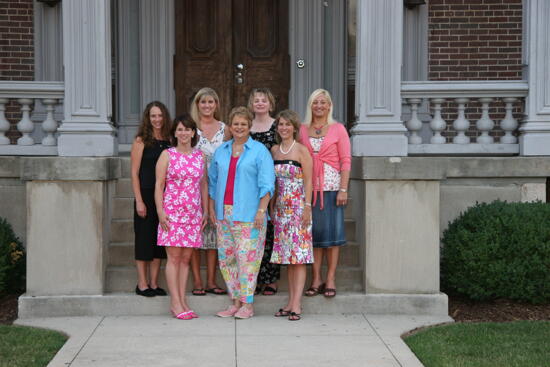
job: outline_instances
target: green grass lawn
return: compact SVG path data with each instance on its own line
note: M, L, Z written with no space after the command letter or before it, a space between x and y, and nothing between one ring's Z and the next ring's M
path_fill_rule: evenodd
M58 332L47 330L28 327L0 325L0 367L45 367L65 342L68 338L63 334Z
M550 321L518 321L507 323L459 323L430 328L405 338L405 341L420 360L427 367L487 367L491 366L500 367L550 367Z

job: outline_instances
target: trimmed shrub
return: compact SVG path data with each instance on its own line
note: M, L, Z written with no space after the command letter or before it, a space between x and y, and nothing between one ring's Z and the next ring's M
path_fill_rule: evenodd
M9 294L24 291L25 287L25 277L26 263L25 252L21 242L16 236L10 224L4 218L0 218L0 295L5 294Z
M511 203L496 201L491 203L478 203L463 213L449 225L443 236L443 246L441 252L441 282L443 290L465 296L474 300L488 300L502 298L537 303L550 302L550 204L540 202L526 203Z

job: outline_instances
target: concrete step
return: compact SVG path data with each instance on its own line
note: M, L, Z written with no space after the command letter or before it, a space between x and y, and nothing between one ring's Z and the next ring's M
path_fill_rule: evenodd
M160 297L146 298L130 293L114 293L105 295L69 296L29 296L25 294L19 297L18 318L23 319L45 317L106 316L169 315L169 297ZM309 314L394 314L417 315L441 315L446 316L448 312L448 299L444 293L432 294L365 294L361 292L339 292L336 297L329 299L321 296L309 297L303 297L303 313L305 318ZM190 306L200 315L212 315L228 306L229 302L226 296L209 295L201 297L191 296L187 297ZM272 296L256 296L254 306L256 315L272 315L282 306L286 303L288 295L284 291Z
M125 218L123 219L113 218L111 222L111 229L110 242L134 242L133 221L133 217L131 218ZM347 241L352 242L356 241L356 221L347 219L345 221L345 229L346 237Z
M114 242L109 245L109 254L108 265L117 266L133 266L134 262L134 242ZM360 247L354 242L348 242L346 245L340 248L340 252L339 265L357 267L355 266L360 266ZM204 251L202 251L201 260L202 264L205 265L205 258Z
M113 200L113 210L112 219L126 219L133 220L134 206L134 200L132 196L132 198L126 197L115 197Z
M105 286L105 291L109 293L133 291L136 285L137 273L134 266L108 266L106 271ZM363 288L363 273L362 268L356 267L340 266L337 270L336 278L337 282L337 289L340 291L361 291ZM287 284L288 282L286 268L281 269L281 278L279 285L281 290L288 290ZM166 288L166 284L164 274L164 266L162 266L159 282L161 287ZM217 277L218 285L223 286L224 282L219 272L217 272ZM310 273L308 268L306 284L309 285ZM206 278L205 269L202 269L202 274L203 282ZM189 290L192 286L192 282L190 278L188 285ZM325 268L322 272L325 273Z

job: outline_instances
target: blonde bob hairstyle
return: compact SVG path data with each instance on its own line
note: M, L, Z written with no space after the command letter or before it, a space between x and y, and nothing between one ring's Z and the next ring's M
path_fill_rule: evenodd
M282 140L278 132L278 126L281 118L291 123L294 129L293 134L293 139L299 142L300 119L298 114L294 111L286 109L280 112L277 116L275 120L276 132L276 141L280 144Z
M269 102L270 106L269 112L272 113L275 109L275 98L269 88L255 88L250 92L247 106L252 113L254 114L253 107L254 99L256 94L261 94L265 96Z
M327 123L330 124L334 122L333 115L333 103L330 94L327 90L323 89L317 89L311 94L308 101L305 115L304 124L309 126L313 120L312 111L312 105L314 100L321 95L325 96L330 105L330 106L327 118Z
M234 107L231 111L229 115L227 126L231 127L233 122L233 119L237 116L242 117L246 119L248 123L248 127L251 128L252 126L253 114L247 107L241 106L238 107Z
M219 111L220 107L220 103L219 98L216 92L212 88L206 87L200 89L195 95L190 107L190 113L191 117L196 123L198 128L201 129L200 120L200 116L199 112L198 105L200 101L203 97L208 96L212 97L216 103L216 108L214 112L214 118L220 122L220 113Z

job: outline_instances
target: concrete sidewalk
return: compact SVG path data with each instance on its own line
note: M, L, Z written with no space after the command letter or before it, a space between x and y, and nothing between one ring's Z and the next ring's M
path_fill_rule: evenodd
M410 367L422 365L401 339L400 334L417 327L453 321L449 316L344 314L322 315L305 314L301 321L294 322L264 314L258 315L248 320L223 319L203 313L199 319L184 321L165 316L68 317L58 318L20 319L15 324L61 330L71 337L48 366L53 367L76 367L91 366L106 367L129 366L152 366L156 367L173 366L236 366L240 367L323 366L371 366L376 367L395 366Z

